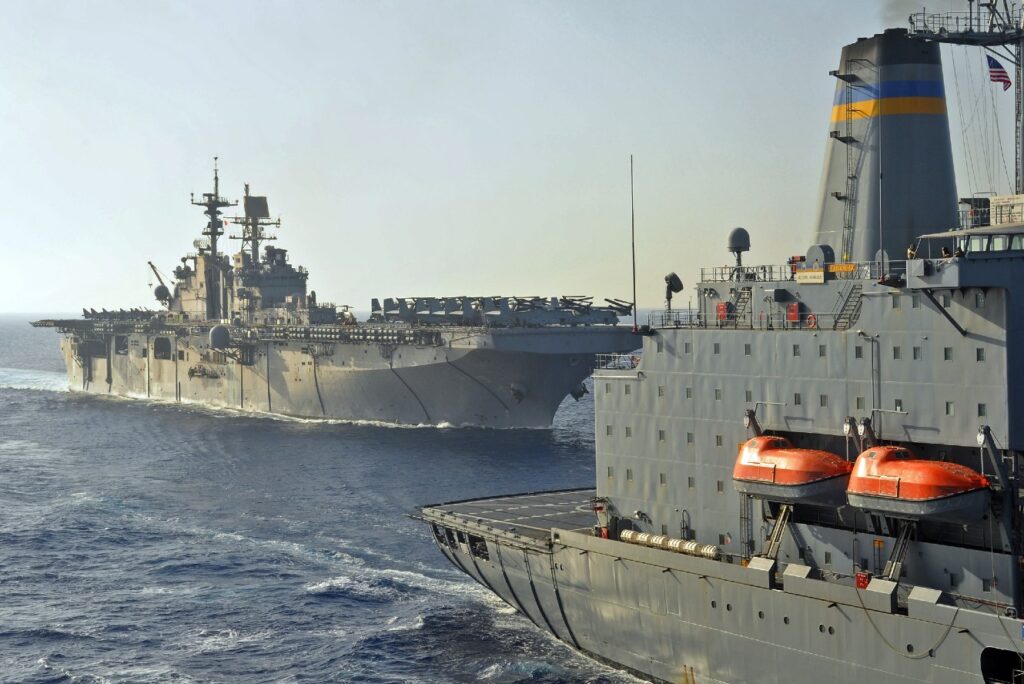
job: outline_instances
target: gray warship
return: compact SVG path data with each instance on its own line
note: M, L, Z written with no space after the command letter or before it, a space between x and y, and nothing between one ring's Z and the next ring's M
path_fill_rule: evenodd
M591 297L470 297L373 299L369 321L358 322L350 309L318 300L314 291L307 291L308 271L289 263L287 250L264 243L276 239L268 230L279 227L281 219L271 220L266 197L251 195L246 184L241 217L223 217L224 209L238 204L222 198L215 159L213 191L191 201L204 210L208 222L192 253L182 258L171 279L149 264L158 283L154 291L161 310L84 311L81 319L35 321L32 325L58 329L71 390L197 404L305 418L369 421L399 424L498 427L549 427L560 403L569 395L581 397L598 352L628 351L638 346L631 327L619 324L619 317L631 313L633 304L615 299L596 306ZM229 258L221 251L219 240L232 223L240 228L241 249Z
M890 30L845 46L838 68L818 225L808 251L782 265L748 266L741 261L752 240L741 228L727 238L736 265L701 270L693 311L656 311L644 329L642 356L609 356L595 374L596 486L569 491L538 492L429 505L419 512L447 560L548 632L588 655L656 682L932 682L1024 682L1021 467L1024 447L1024 277L1024 194L969 199L962 218L958 209L939 48L941 41L1022 49L1021 10L983 2L969 14L915 14L910 30ZM683 283L672 273L666 278L668 303Z

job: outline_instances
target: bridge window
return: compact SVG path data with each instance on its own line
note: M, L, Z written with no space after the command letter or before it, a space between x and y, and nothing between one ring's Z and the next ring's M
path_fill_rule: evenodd
M985 348L976 348L976 362L985 362Z
M968 250L970 252L981 252L986 251L988 244L988 236L974 236L970 238Z
M1024 234L1017 234L1012 237L1010 248L1012 250L1024 250Z
M171 344L169 338L163 337L157 337L154 341L154 359L161 360L170 360L172 357Z
M1009 248L1009 237L1005 235L992 236L989 248L992 251L1003 251Z

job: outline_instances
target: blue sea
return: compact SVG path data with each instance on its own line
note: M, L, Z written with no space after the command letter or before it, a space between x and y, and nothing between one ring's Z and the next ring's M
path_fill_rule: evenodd
M435 548L425 526L407 517L423 504L485 495L593 485L593 404L589 397L562 405L552 430L490 430L386 427L248 416L230 412L68 393L55 331L29 327L30 316L0 316L0 682L636 682L572 651L452 568Z

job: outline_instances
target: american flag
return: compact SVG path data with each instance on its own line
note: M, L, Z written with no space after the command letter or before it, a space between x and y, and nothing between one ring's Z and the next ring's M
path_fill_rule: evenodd
M986 55L988 62L991 82L1002 83L1004 91L1010 88L1012 84L1009 75L999 62L990 55Z

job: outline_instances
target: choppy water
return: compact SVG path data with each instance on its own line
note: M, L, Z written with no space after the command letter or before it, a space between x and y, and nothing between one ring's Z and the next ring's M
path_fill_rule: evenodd
M564 404L551 431L523 430L407 429L258 418L209 410L87 396L66 392L55 332L29 328L26 317L0 317L0 682L625 682L634 680L573 653L447 564L421 525L404 516L421 504L482 495L591 484L593 479L592 401Z

